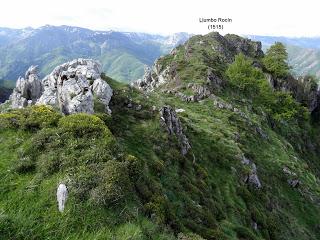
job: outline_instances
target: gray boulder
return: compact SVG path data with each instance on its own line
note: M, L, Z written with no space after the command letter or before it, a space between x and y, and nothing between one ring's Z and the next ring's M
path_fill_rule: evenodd
M252 186L258 189L259 189L263 186L262 185L257 174L257 169L256 165L252 161L245 157L244 156L241 162L244 166L245 165L249 167L249 173L245 176L244 177L244 182L247 183Z
M19 78L16 83L16 86L13 91L9 99L11 100L11 107L14 108L21 108L34 104L41 95L42 91L42 84L38 76L37 71L38 71L37 66L32 66L26 71L25 76L25 78L19 77Z
M77 113L82 112L91 114L95 112L94 111L93 94L89 86L89 82L87 80L84 75L71 71L63 71L58 78L57 87L57 93L59 106L62 113L67 114Z
M102 103L105 107L105 111L110 113L109 104L111 98L113 94L111 87L100 77L101 73L101 67L99 63L91 59L82 59L80 58L63 64L55 68L51 73L42 80L44 90L40 98L38 99L37 104L45 104L59 107L64 114L70 114L82 112L89 113L94 113L94 104L98 101Z

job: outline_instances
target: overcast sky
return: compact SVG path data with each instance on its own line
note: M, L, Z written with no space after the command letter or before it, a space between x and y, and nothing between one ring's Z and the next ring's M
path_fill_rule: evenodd
M20 0L10 0L1 2L0 27L7 27L21 28L30 26L37 27L48 24L53 25L68 25L85 27L97 30L110 30L135 31L166 34L177 32L204 33L208 32L207 24L199 23L199 18L231 18L234 22L225 24L222 33L288 36L320 36L320 7L319 0L305 0L301 1L293 0L208 0L96 0L30 0L26 1Z

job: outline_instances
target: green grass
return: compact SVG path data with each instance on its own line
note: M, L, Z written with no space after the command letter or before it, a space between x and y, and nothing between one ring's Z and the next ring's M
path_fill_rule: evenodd
M304 119L300 121L295 120L271 121L269 116L263 113L264 107L226 86L222 91L216 93L219 101L230 104L231 108L217 108L211 98L195 102L185 102L173 95L164 93L162 88L152 93L142 93L125 84L117 82L103 75L114 91L110 105L112 116L97 112L94 116L83 114L63 116L52 109L41 106L0 114L0 191L0 234L6 239L59 239L161 239L195 240L199 239L298 240L320 239L318 222L320 211L318 203L320 199L319 176L320 171L319 154L319 127ZM178 63L177 71L181 78L181 84L185 86L189 82L205 83L205 67L216 67L215 73L223 76L226 65L211 65L217 61L216 53L205 54L218 42L210 34L204 40L210 43L203 47L199 42L200 38L194 38L189 62L182 61L185 53L183 46L176 57L168 56L161 59L163 64ZM159 110L165 105L186 110L178 114L192 149L185 156L181 155L177 138L168 135L161 125ZM243 181L250 169L241 163L243 155L255 163L262 188L258 190ZM59 182L65 182L70 190L65 212L58 213L55 192ZM287 181L297 177L302 183L296 188L291 187ZM296 176L285 175L283 167L289 168ZM258 229L253 228L255 222ZM141 105L141 110L135 108Z
M77 199L80 195L71 187L65 213L59 214L54 193L59 182L77 176L82 176L81 168L74 167L98 152L104 154L102 138L90 140L92 147L98 146L95 151L90 151L79 138L75 143L68 134L65 138L52 138L56 141L67 141L65 145L58 142L49 142L40 136L48 130L27 129L31 126L42 127L31 123L32 119L21 120L25 130L1 130L0 158L1 162L0 169L2 180L0 185L3 193L0 198L2 230L7 238L23 239L27 234L32 239L172 239L181 232L193 232L207 239L235 239L239 238L254 239L316 239L320 236L315 231L320 210L314 202L319 196L319 189L317 177L313 168L318 167L312 157L305 159L285 137L269 127L263 118L225 96L225 101L230 101L248 116L248 119L229 110L216 108L210 99L194 103L187 103L169 95L154 93L147 96L123 84L107 79L115 91L112 105L113 116L105 118L101 115L116 140L118 151L134 156L143 162L142 172L134 181L135 186L134 193L121 204L110 208L92 203L91 198ZM174 138L170 140L160 125L159 112L151 110L155 106L158 110L165 104L184 109L179 115L192 147L191 152L184 157L180 154L178 145ZM253 160L258 168L258 174L263 186L262 190L255 190L242 183L241 176L245 170L239 159L243 154ZM291 168L303 183L298 189L290 188L282 169L285 165ZM17 172L17 165L21 159L29 154L36 163L36 168L25 173ZM40 174L49 165L38 165L50 160L56 155L62 160L60 167L49 174ZM128 99L132 99L134 105L142 104L142 109L138 111L124 107ZM264 140L254 130L254 126L261 126L269 138ZM31 147L38 141L44 141L44 150ZM107 155L102 155L95 161L100 167ZM258 223L258 231L251 229L252 220ZM84 165L89 172L93 165ZM51 128L53 132L58 128L54 124ZM77 146L84 148L80 153ZM47 121L52 121L45 114ZM90 175L84 175L90 180Z

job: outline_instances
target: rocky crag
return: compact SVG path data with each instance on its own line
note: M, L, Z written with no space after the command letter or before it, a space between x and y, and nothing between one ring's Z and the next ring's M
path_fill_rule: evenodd
M120 83L100 73L98 64L77 60L58 67L41 82L41 94L37 95L20 87L15 90L24 97L30 106L12 109L0 114L0 187L1 191L0 235L5 239L23 239L27 236L32 239L123 239L214 240L218 239L229 240L320 240L319 222L320 208L320 131L319 122L312 118L318 107L318 86L312 78L295 79L291 76L277 78L267 71L260 43L232 35L221 36L215 32L202 36L194 36L186 43L176 48L169 55L159 58L153 67L146 70L145 77L132 86ZM113 111L110 116L107 108ZM30 74L23 79L29 80Z
M10 98L12 108L22 108L31 105L50 105L59 108L62 113L66 114L70 114L83 112L92 114L94 111L95 104L103 104L106 112L110 112L108 105L112 95L112 89L105 81L101 79L101 67L99 63L90 59L76 59L58 66L48 75L44 79L40 80L37 74L37 66L31 66L26 73L24 78L20 77L17 81L16 85Z
M151 68L147 67L143 78L132 83L132 86L144 91L149 92L160 89L163 92L167 92L179 97L185 101L198 101L218 93L226 83L227 79L223 75L226 66L232 62L237 54L241 53L253 60L253 65L258 68L264 71L266 78L273 89L278 91L289 92L299 102L309 109L310 112L318 117L320 110L320 90L313 77L307 76L296 78L291 75L283 78L278 78L265 71L260 60L263 58L264 54L260 42L253 41L231 34L223 36L216 32L203 36L195 36L190 39L184 44L172 50L170 54L157 60Z
M35 104L37 100L41 95L42 91L42 85L41 81L38 76L37 72L38 72L37 66L30 66L30 67L25 74L25 78L19 77L16 83L16 86L13 91L9 99L11 100L12 108L21 108L26 107L26 106Z

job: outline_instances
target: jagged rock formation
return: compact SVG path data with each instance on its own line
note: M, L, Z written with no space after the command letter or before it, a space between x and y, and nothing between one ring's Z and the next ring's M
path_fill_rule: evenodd
M35 104L36 100L40 97L42 90L42 84L38 76L38 71L37 66L30 66L28 70L26 71L25 76L24 78L20 77L17 81L16 86L13 91L13 92L10 97L10 99L12 103L12 108L21 108L25 107L29 105Z
M264 54L262 50L262 47L261 42L257 41L253 41L249 39L240 37L240 36L233 34L227 34L223 37L228 41L227 47L237 54L239 53L243 53L244 55L249 56L255 58L260 58L264 56ZM229 61L233 61L234 56L231 57L233 58L228 59ZM214 34L218 35L218 32Z
M244 182L249 184L258 189L259 189L263 186L262 185L257 174L257 169L256 165L252 161L245 157L244 156L241 162L244 166L245 165L249 167L249 173L244 176Z
M166 67L165 69L161 69L161 66L157 61L152 68L146 67L145 68L145 72L143 78L136 81L131 84L136 87L145 91L152 91L156 88L162 85L168 81L172 80L176 81L177 79L176 69L175 65L170 66L172 65Z
M182 125L179 118L178 117L176 111L170 106L165 106L160 110L161 118L161 123L162 125L170 135L173 135L177 137L181 150L182 155L186 155L191 147L187 137L186 136L183 131Z
M79 112L94 113L94 98L103 103L106 107L106 111L110 112L108 105L112 95L112 90L108 84L100 78L101 71L101 67L98 62L88 59L77 59L63 64L55 68L52 73L47 76L43 79L44 91L37 103L38 104L58 105L64 114L70 114Z
M57 189L57 194L56 194L57 196L58 208L60 212L63 212L64 210L68 195L68 191L66 185L62 183L60 184L59 185Z
M296 100L306 106L311 113L319 111L320 107L320 91L318 86L316 82L314 82L313 77L307 76L296 78L290 75L283 79L275 78L271 74L267 73L265 75L271 87L277 90L285 92L290 92Z
M198 101L209 96L212 92L221 90L225 83L222 78L221 66L232 62L238 53L242 53L249 57L256 59L263 57L263 53L260 42L256 42L230 34L223 36L216 32L203 36L199 35L191 38L183 45L178 47L171 51L171 55L158 59L151 68L146 68L144 77L131 84L142 91L152 91L160 87L164 91L171 91L174 89L173 93L178 94L184 101ZM189 95L181 92L186 89L192 90L193 94ZM201 84L188 85L189 82L193 83L195 80ZM187 76L179 71L190 72ZM197 64L193 64L193 58L197 59ZM199 73L194 70L198 68L200 72ZM255 65L260 65L256 60ZM200 74L203 79L198 79ZM210 53L203 54L210 51Z
M101 73L101 67L99 63L90 59L82 59L80 58L63 64L57 67L40 82L40 81L36 73L36 67L30 67L26 74L25 78L19 78L17 82L17 86L10 98L11 99L13 108L25 107L32 104L38 104L51 105L60 108L61 112L65 114L69 114L81 112L90 113L88 114L94 113L94 105L99 102L103 104L106 112L111 112L108 106L113 93L111 87L100 77Z

